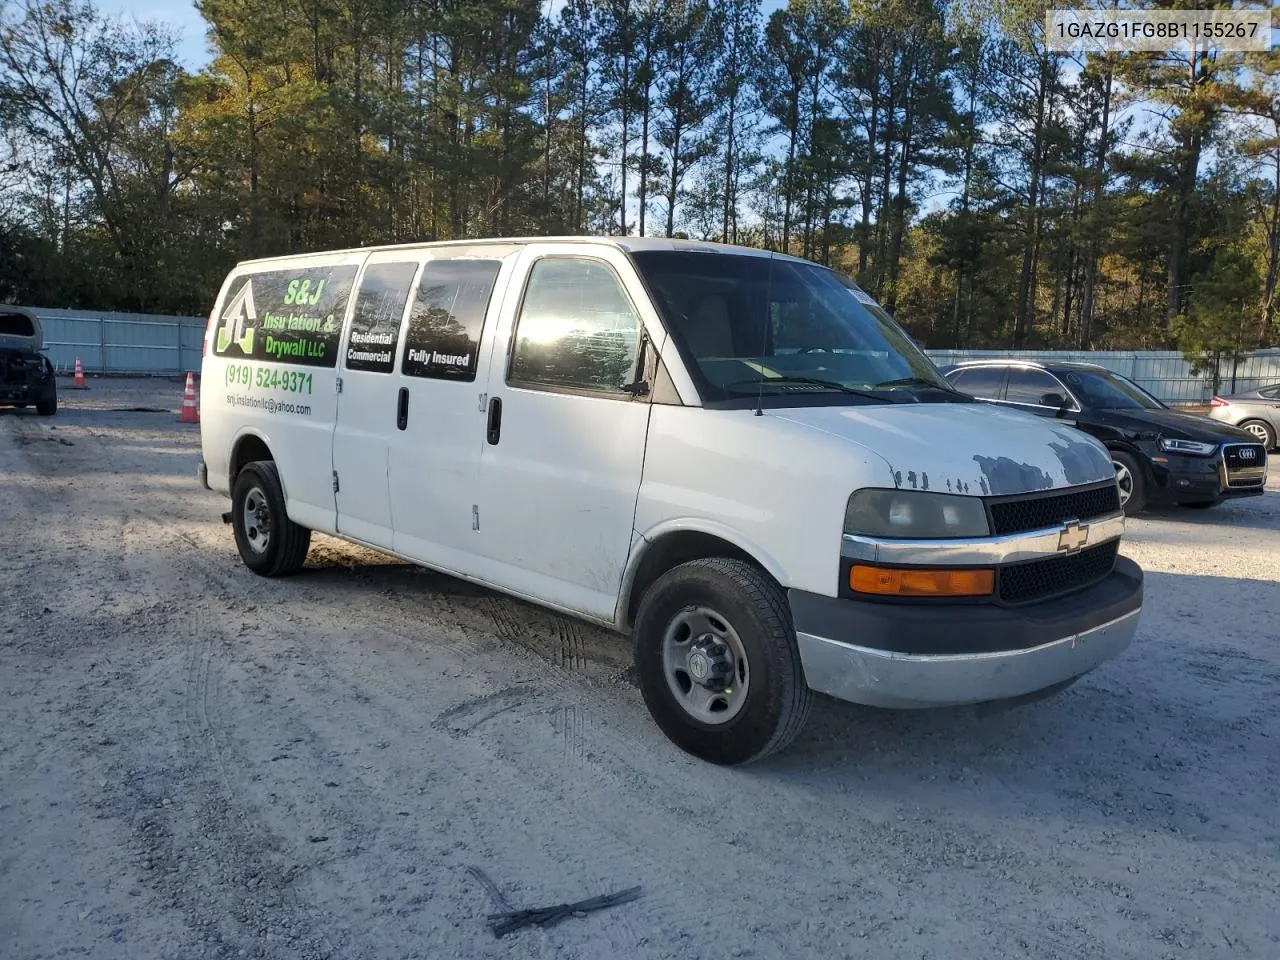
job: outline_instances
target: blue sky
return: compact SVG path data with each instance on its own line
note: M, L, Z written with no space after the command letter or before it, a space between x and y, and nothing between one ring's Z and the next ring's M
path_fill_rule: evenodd
M211 56L205 37L206 23L190 0L98 0L97 5L102 13L144 21L153 20L169 24L179 32L178 55L185 66L194 70L207 64Z

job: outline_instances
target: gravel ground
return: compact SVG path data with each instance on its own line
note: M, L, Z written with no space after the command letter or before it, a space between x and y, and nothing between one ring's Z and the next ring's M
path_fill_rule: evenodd
M660 736L629 680L626 644L608 633L319 536L302 575L269 583L246 571L219 516L227 502L195 485L198 428L176 424L182 384L168 381L93 381L87 393L65 391L55 420L0 410L0 957L128 958L742 957L991 958L1274 958L1280 955L1280 492L1203 511L1175 511L1132 523L1125 550L1148 570L1147 604L1136 645L1059 697L1003 714L880 712L823 700L794 748L760 765L726 771L688 759ZM467 867L482 867L510 904L535 907L642 884L640 901L497 941L484 924L495 904Z

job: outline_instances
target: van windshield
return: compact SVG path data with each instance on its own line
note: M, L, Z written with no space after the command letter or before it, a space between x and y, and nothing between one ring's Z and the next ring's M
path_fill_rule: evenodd
M820 395L825 402L856 403L921 402L972 402L952 389L921 350L884 311L867 309L875 303L847 278L827 268L780 258L690 251L637 251L631 255L677 344L704 401L730 401L756 397L795 400Z

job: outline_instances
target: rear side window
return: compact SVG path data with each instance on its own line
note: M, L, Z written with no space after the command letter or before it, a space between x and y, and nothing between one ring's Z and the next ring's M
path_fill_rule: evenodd
M353 315L345 362L347 369L372 372L389 373L394 369L394 356L401 321L417 266L415 262L369 264L362 278Z
M292 269L244 275L233 279L218 317L213 349L215 354L230 359L267 360L299 365L334 368L337 362L341 326L357 269L354 265L315 267L302 266Z
M602 263L586 259L548 258L536 262L530 275L517 324L509 377L510 383L564 388L628 396L619 388L633 380L639 338L640 320L614 272Z
M6 313L0 312L0 335L5 335L23 337L33 337L35 333L34 326L30 318L24 314L18 313Z
M1280 386L1276 386L1260 390L1260 393L1262 397L1269 399L1280 399Z
M409 376L470 382L476 379L480 344L486 312L501 264L497 261L479 260L432 260L425 264L409 319L402 373Z
M1005 369L1001 367L980 367L958 371L950 376L950 381L958 390L983 399L999 399L1000 388L1005 375Z
M1040 370L1012 368L1009 372L1005 399L1010 402L1028 405L1050 406L1057 407L1065 401L1064 389L1053 376Z

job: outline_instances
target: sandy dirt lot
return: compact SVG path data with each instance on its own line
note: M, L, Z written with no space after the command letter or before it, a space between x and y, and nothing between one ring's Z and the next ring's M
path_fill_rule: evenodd
M92 381L87 393L65 391L55 420L0 410L0 956L7 960L81 956L111 960L222 958L947 958L1266 958L1280 955L1280 482L1265 496L1206 511L1175 511L1132 523L1125 550L1148 570L1147 603L1136 645L1059 697L1003 714L882 712L823 701L794 748L760 765L726 771L686 758L658 733L628 677L627 644L606 633L327 538L317 538L304 574L270 583L245 570L219 517L227 502L197 487L198 428L176 424L180 382ZM484 925L495 904L467 868L481 867L513 906L548 905L642 884L638 902L496 940Z

